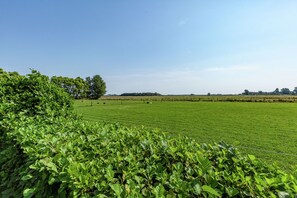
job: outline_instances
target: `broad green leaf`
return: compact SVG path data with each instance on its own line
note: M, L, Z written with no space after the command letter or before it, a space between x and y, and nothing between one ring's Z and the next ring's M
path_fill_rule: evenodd
M24 176L20 179L23 181L25 181L31 179L33 176L29 174Z
M233 197L237 195L239 192L236 188L228 187L227 186L226 191L229 197Z
M98 196L97 194L98 198L107 198L109 197L103 194L99 194Z
M220 195L216 190L211 187L207 185L203 185L202 188L202 190L208 193L219 197Z
M106 175L105 176L108 180L112 180L114 176L114 173L112 165L109 165L106 170Z
M269 192L269 194L270 198L277 198L277 197L273 192Z
M282 176L281 180L283 184L284 183L288 181L288 177L289 176L286 175ZM296 191L297 191L297 190L296 189Z
M24 198L31 198L34 194L36 189L34 188L30 188L32 189L28 188L24 190L23 193Z
M183 164L181 162L177 162L179 163L173 164L174 169L180 172L181 171L183 170Z
M211 169L211 163L207 158L203 158L205 157L199 155L198 157L198 161L202 170L204 174Z
M156 198L161 198L165 197L164 194L165 190L162 184L160 184L153 189L153 193L155 194Z
M53 159L49 158L46 158L39 161L44 164L47 168L48 166L48 169L52 170L57 173L58 172L56 164L54 164L51 160Z
M111 188L115 193L117 197L121 197L121 194L123 190L122 189L120 184L116 183L117 184L111 184L109 185Z
M48 183L50 185L51 185L55 182L55 178L51 176L50 177Z
M198 184L195 184L193 188L194 188L194 194L196 195L200 195L202 190L201 186L197 183Z
M256 186L260 192L264 191L264 190L263 186L262 186L258 184L256 184Z
M253 155L248 154L248 158L252 161L253 161L257 158Z
M297 181L295 186L294 184L293 186L295 191L297 192Z
M270 178L272 179L266 178L265 179L266 181L269 186L271 186L271 185L279 182L280 180L281 179L275 178Z

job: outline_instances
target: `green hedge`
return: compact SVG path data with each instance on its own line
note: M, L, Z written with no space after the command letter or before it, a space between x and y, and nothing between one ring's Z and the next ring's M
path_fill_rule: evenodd
M4 150L7 155L1 161L1 190L4 195L34 195L38 197L42 195L68 197L87 197L91 196L108 197L116 196L121 197L161 197L165 195L172 197L178 196L182 197L211 196L270 197L287 194L293 196L297 191L297 184L295 178L280 171L275 168L263 164L252 155L244 156L240 155L236 149L223 143L212 145L200 145L187 138L168 139L166 135L156 130L148 130L141 128L128 129L115 125L103 125L60 119L48 122L38 118L25 118L21 120L11 120L11 132L7 133L7 137L16 144Z
M0 120L9 113L13 113L17 115L21 113L26 116L31 116L42 115L46 117L69 116L67 115L72 114L72 104L73 102L68 94L61 88L50 82L49 77L42 75L33 69L32 73L25 76L20 75L14 72L13 73L5 72L1 73L0 69L0 97L1 101L0 112Z
M85 122L76 117L71 110L71 104L62 91L51 84L47 78L36 72L28 76L15 76L5 73L0 78L0 96L1 100L0 109L0 168L0 197L122 197L293 197L297 195L297 178L285 173L275 167L263 164L252 155L242 155L233 147L223 142L211 145L197 144L194 140L184 137L172 139L162 132L143 128L126 128L116 124L96 124ZM8 84L7 75L10 75L10 80L14 80L14 86L20 86L23 82L39 80L31 89L18 89L18 94L15 94ZM39 95L31 94L35 101L34 106L20 102L24 95L29 96L34 89ZM51 93L57 97L55 101L45 99L52 96ZM43 89L38 92L42 84ZM9 93L11 90L11 95L2 93Z

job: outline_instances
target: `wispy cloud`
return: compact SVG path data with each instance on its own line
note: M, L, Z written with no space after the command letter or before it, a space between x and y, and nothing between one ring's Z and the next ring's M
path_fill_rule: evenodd
M233 72L250 71L255 71L259 69L259 67L254 65L234 65L236 66L220 67L214 67L206 68L205 70L209 72Z

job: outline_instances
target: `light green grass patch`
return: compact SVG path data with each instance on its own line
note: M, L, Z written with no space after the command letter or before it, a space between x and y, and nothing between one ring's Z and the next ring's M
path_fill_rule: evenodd
M145 101L123 101L115 100L93 101L91 107L91 101L83 101L79 100L75 102L75 108L77 112L82 114L85 120L111 123L118 122L126 126L143 126L151 128L159 128L164 131L168 132L172 135L186 135L195 139L201 143L210 143L222 140L235 146L245 153L252 154L265 161L271 163L277 162L284 170L293 171L292 165L297 165L297 104L293 103L255 103L233 102L169 102L153 101L150 105Z

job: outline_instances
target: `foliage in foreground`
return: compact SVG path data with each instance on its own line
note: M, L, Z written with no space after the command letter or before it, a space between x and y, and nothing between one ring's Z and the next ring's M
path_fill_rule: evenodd
M0 122L7 114L12 113L16 115L22 114L24 116L34 116L39 115L47 117L67 116L71 115L72 105L72 101L67 93L63 89L58 87L49 81L48 77L41 74L34 70L33 69L32 73L25 76L20 75L15 72L5 72L0 70L0 97L1 101L0 105L1 109L0 114Z
M152 196L161 197L165 195L169 197L192 197L199 196L203 197L236 196L244 197L249 196L273 197L279 195L293 195L297 193L297 183L295 178L280 171L275 168L264 165L251 155L242 156L232 147L223 143L212 145L200 145L187 138L168 139L164 133L142 129L133 129L123 128L116 125L102 125L86 123L80 121L54 120L43 121L35 118L10 119L10 131L6 133L7 140L12 142L2 149L1 155L1 190L4 195L34 195L38 197L42 195L67 197L94 196L109 197L113 196L124 197L147 197Z
M37 84L29 89L18 89L18 95L10 87L7 80L1 76L0 81L0 96L1 100L0 109L0 191L2 197L135 197L279 197L294 197L297 193L297 181L294 176L286 174L274 167L263 164L251 155L243 156L233 147L222 143L211 145L200 145L188 138L169 139L165 134L159 131L140 128L125 128L118 125L93 124L85 122L72 115L67 99L61 91L50 84L48 80L38 73L34 73L26 77L14 76L9 79L15 81L13 86L18 87L28 80L32 83L37 79ZM28 104L22 104L20 98L26 98L30 102L30 96L34 98L35 103L33 107ZM43 97L51 97L52 92L58 101L49 100L45 103ZM29 94L39 91L39 95ZM65 102L57 103L60 99ZM44 89L48 93L43 93ZM26 105L31 108L26 109Z

